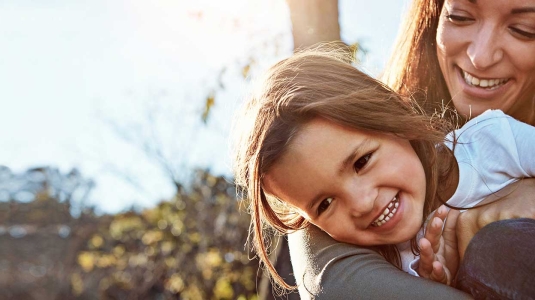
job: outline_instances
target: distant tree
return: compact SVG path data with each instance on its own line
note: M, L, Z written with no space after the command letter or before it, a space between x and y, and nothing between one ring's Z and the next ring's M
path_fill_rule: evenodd
M341 41L340 32L339 19L338 0L286 0L289 7L292 26L292 32L294 44L294 48L298 49L310 46L320 42L324 42Z
M105 226L107 216L96 216L92 208L85 206L85 199L93 187L93 182L85 178L75 169L67 173L61 172L57 169L48 167L33 168L20 173L14 173L9 168L0 166L0 255L0 286L2 299L72 299L70 280L72 271L77 268L76 257L79 250L85 247L87 239L96 232L98 226Z
M244 250L249 220L248 215L239 212L234 186L225 178L214 176L205 171L196 171L191 186L181 188L174 198L169 201L161 202L157 207L144 210L140 213L132 212L116 215L108 226L104 226L88 240L86 248L78 254L79 269L73 273L71 281L75 296L86 299L255 299L257 294L256 285L258 270L258 262L250 259Z
M358 61L358 54L366 54L366 51L358 42L348 45L341 41L339 19L338 0L286 0L289 8L292 26L292 33L294 44L294 51L304 48L312 46L318 43L328 42L335 46L337 44L352 53L354 61ZM281 236L276 243L277 247L273 252L273 262L278 273L290 284L295 285L295 280L292 270L287 238ZM262 281L260 292L261 299L300 299L296 293L282 295L274 288L268 278L264 277Z

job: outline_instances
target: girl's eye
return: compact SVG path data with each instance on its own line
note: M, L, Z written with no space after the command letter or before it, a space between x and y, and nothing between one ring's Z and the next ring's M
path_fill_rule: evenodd
M323 200L319 205L317 211L318 216L322 214L325 210L327 210L331 203L332 203L333 199L333 198L330 197Z
M367 165L372 156L372 153L369 153L359 158L354 164L354 169L357 173Z
M521 37L519 38L526 39L535 39L535 33L533 32L525 31L514 27L510 27L511 32L514 32L512 33Z
M474 20L473 18L457 15L452 14L448 14L447 16L446 14L446 19L455 24L463 24Z

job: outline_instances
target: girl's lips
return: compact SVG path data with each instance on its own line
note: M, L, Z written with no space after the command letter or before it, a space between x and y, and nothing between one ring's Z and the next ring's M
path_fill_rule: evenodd
M462 91L468 95L477 98L484 98L482 99L497 97L504 93L509 86L510 86L512 81L511 78L479 78L465 71L457 66L458 72L457 71L459 83L462 87ZM466 82L470 80L470 83ZM488 85L485 87L482 85Z
M383 224L379 226L371 225L368 228L371 230L381 231L386 230L384 231L389 230L395 227L400 220L402 219L403 211L403 196L401 192L396 195L398 207L397 205L396 210L392 217L389 217L389 220Z
M380 214L371 224L372 226L379 227L381 226L390 220L395 214L399 205L399 202L397 197L397 193L393 198L383 209Z

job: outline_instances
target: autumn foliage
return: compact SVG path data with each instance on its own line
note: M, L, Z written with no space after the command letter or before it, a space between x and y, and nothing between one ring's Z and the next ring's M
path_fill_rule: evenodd
M197 171L189 185L181 188L172 199L160 203L155 207L137 212L133 211L112 215L98 216L86 210L76 218L70 217L54 227L69 226L70 232L61 236L54 235L58 241L65 241L65 245L58 243L47 243L48 248L58 247L48 259L66 258L62 265L62 276L50 277L57 278L47 289L52 292L54 284L59 287L53 297L83 299L257 299L258 262L250 258L245 246L249 222L249 216L240 209L235 197L235 188L226 178L211 175L208 171ZM8 220L4 232L0 237L4 249L10 245L23 242L42 251L38 244L44 241L38 225L33 233L15 237L7 234L8 230L21 221ZM41 196L30 203L3 203L11 208L46 203L54 206L53 210L68 203ZM25 292L12 290L10 294L14 297L23 295L31 296ZM21 272L14 264L6 271ZM44 255L35 252L33 256ZM27 289L33 288L30 282ZM36 265L41 262L31 262Z

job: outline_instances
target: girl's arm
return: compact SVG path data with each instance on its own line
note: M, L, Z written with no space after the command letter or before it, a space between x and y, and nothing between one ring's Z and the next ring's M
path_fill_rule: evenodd
M466 211L460 215L457 221L457 232L459 252L461 259L463 258L467 245L475 234L483 227L492 222L501 220L519 218L535 218L535 127L519 121L502 113L495 111L500 117L500 133L495 139L502 139L499 144L501 149L493 149L493 151L502 152L502 149L509 149L505 152L510 155L509 164L499 161L498 164L506 164L499 169L509 170L514 176L521 179L515 183L511 184L491 195L479 204L492 203L488 205ZM491 160L496 159L493 157L487 157L486 159Z
M471 299L471 296L451 287L425 279L409 275L390 264L374 251L370 249L338 242L316 227L312 226L308 228L289 235L289 244L294 272L298 284L301 299L378 299Z

